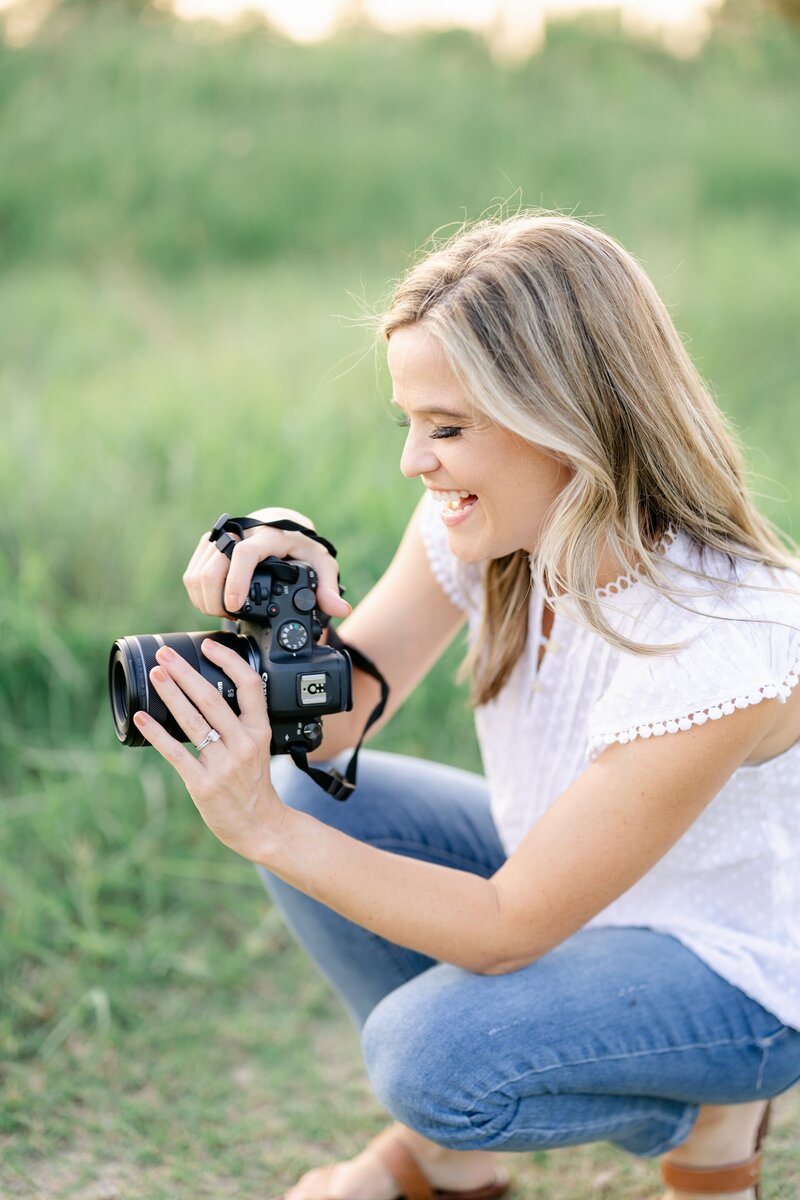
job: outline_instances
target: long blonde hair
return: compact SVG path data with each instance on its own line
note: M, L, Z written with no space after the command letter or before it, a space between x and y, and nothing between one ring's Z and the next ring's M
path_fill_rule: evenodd
M742 448L734 428L716 404L687 353L666 308L644 270L611 236L573 217L538 210L468 226L413 266L397 287L379 328L387 342L397 329L421 323L438 340L453 371L475 409L547 451L572 469L571 478L548 512L534 559L523 549L483 565L483 618L461 672L472 676L472 704L482 704L498 695L527 642L531 572L552 607L564 592L573 598L580 622L620 649L644 655L667 654L678 647L643 645L623 637L605 621L597 593L598 547L605 545L616 561L634 562L664 596L689 594L668 585L660 567L659 543L670 525L681 528L695 543L775 568L800 569L797 543L788 552L775 526L757 510L748 488ZM715 578L686 569L688 574L707 580Z

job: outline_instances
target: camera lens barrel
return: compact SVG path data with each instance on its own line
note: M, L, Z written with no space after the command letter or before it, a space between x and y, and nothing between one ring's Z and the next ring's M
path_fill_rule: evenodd
M109 691L115 731L119 741L128 746L143 746L149 744L133 723L133 714L143 710L160 723L177 740L185 742L189 739L164 704L150 681L149 672L157 664L156 653L160 646L169 646L216 688L237 715L236 689L231 680L204 656L200 649L203 640L209 638L233 649L255 670L260 670L260 656L254 640L248 636L218 631L131 635L114 641L109 658Z

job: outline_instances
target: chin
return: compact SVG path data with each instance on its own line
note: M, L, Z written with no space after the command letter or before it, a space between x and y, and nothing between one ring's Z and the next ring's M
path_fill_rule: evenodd
M466 565L476 565L484 562L488 559L495 556L483 554L471 554L467 552L460 553L453 550L452 553L460 562Z
M462 564L478 564L503 558L518 551L531 554L527 547L511 544L491 546L487 549L485 545L470 545L465 538L464 544L458 546L453 544L449 545L451 552Z
M461 539L448 537L448 543L451 553L462 563L469 565L479 564L497 556L491 550L487 551L481 540L476 539L472 541L467 538Z

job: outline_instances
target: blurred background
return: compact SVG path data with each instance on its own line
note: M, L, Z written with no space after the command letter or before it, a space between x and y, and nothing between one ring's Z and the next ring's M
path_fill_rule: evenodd
M172 771L150 750L121 749L112 730L106 690L106 654L118 635L214 627L190 608L180 577L198 539L217 516L276 503L301 509L336 544L349 599L356 603L386 566L420 491L396 469L403 436L391 417L384 359L368 323L432 231L453 232L463 220L537 204L587 218L620 239L648 270L720 404L739 429L762 510L799 539L800 275L800 16L796 2L460 3L316 3L113 0L0 0L0 836L3 840L0 1041L0 1195L96 1199L275 1196L304 1168L357 1150L384 1120L362 1077L357 1040L335 1000L281 928L251 867L212 839ZM657 1166L593 1146L515 1160L523 1198L639 1200L657 1191ZM480 769L464 689L453 689L459 641L375 745ZM763 1200L800 1192L800 1110L791 1093L779 1111Z

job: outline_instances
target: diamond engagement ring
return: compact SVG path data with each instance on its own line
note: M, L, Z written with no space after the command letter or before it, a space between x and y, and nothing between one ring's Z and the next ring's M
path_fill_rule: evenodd
M219 740L221 735L214 729L210 728L203 740L199 743L195 744L195 748L199 751L203 749L208 745Z

